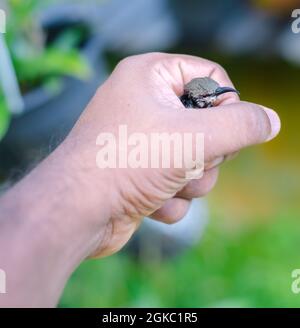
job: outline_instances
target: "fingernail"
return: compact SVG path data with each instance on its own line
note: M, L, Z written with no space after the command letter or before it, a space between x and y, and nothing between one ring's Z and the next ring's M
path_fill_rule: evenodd
M229 161L237 157L239 153L237 150L236 152L229 154L225 156L224 161Z
M205 168L205 170L208 170L218 166L225 160L225 156L220 156L222 157L218 157L213 160L210 162L206 163Z
M272 139L279 133L281 126L280 118L276 112L270 109L263 106L261 106L268 116L270 123L271 127L271 131L269 137L265 140L268 141Z
M199 179L203 177L204 172L203 168L199 168L201 169L197 169L191 170L186 172L185 177L188 180Z

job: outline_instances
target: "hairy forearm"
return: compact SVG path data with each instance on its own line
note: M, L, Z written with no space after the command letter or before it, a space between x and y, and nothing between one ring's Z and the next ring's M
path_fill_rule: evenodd
M88 193L88 185L85 180L85 175L78 170L73 169L74 163L66 160L65 149L61 147L38 167L10 190L0 199L0 268L6 271L7 279L7 294L0 294L0 306L54 306L58 299L69 276L82 260L88 256L101 241L102 233L106 223L105 205L98 198L99 206L84 206L82 200L83 195ZM94 208L94 213L90 213L90 208Z

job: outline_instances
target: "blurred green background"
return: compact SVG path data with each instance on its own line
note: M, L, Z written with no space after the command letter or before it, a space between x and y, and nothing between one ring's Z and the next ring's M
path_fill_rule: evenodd
M208 198L212 217L203 239L198 246L189 250L177 258L165 262L140 264L122 252L111 257L99 260L87 260L72 276L66 288L60 304L62 307L79 306L109 307L113 306L212 307L300 307L300 296L291 292L291 271L300 266L300 210L299 195L300 177L299 166L300 162L298 126L299 118L299 94L300 70L281 61L250 62L246 60L235 61L223 59L223 64L241 92L242 99L260 103L277 110L282 120L282 130L278 138L269 143L245 150L233 161L224 165L221 170L218 184Z
M25 105L22 115L15 115L8 106L4 91L0 89L0 134L7 133L4 139L0 141L0 187L9 184L16 172L22 174L59 142L72 126L95 90L120 59L128 55L150 51L163 51L192 54L216 61L224 66L244 100L260 103L277 111L283 121L280 135L271 142L242 151L238 157L222 166L218 184L207 198L209 210L209 222L202 239L196 245L168 258L138 259L126 249L108 258L85 261L70 278L60 301L59 307L300 307L300 294L294 294L291 289L293 269L300 268L300 173L299 134L300 36L291 33L291 10L300 6L299 1L263 0L244 1L234 0L221 1L133 0L125 4L122 0L46 1L59 6L53 11L46 9L46 23L33 35L31 27L36 17L37 0L0 0L0 4L13 9L7 19L13 16L17 23L7 33L7 44ZM41 33L47 36L40 38Z

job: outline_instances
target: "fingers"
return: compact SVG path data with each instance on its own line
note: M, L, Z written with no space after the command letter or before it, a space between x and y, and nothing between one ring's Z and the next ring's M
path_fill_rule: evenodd
M182 190L178 192L176 196L181 198L190 199L202 197L207 194L212 190L215 185L217 181L219 171L217 167L205 172L204 176L200 179L191 180Z
M182 190L178 192L174 198L170 199L159 209L152 214L150 218L169 224L176 223L185 216L188 211L190 204L191 199L201 197L210 192L216 183L218 176L218 169L216 168L206 172L204 176L199 180L191 180Z
M213 160L219 157L236 152L245 147L271 140L279 133L280 127L280 120L277 114L272 110L253 103L243 102L234 103L220 106L214 109L189 110L180 113L180 128L185 130L189 128L194 132L204 133L205 146L205 156L206 160Z
M199 77L210 77L216 81L222 86L235 87L223 67L218 64L208 60L199 57L179 54L150 53L140 57L141 61L146 62L149 66L153 66L155 71L159 73L159 74L168 85L168 86L172 88L178 96L182 94L184 85L189 82L194 78ZM234 93L228 93L221 96L219 100L222 103L229 103L238 101L239 99L238 95Z
M188 211L190 204L190 200L175 197L166 201L164 205L159 209L153 213L150 217L156 220L169 224L175 223L182 219Z
M223 156L217 157L212 160L209 161L205 163L204 168L205 171L207 171L217 167L222 164L225 160L231 156L232 155L227 155L229 156Z
M189 56L184 56L180 58L180 66L184 80L184 85L190 81L194 78L201 77L210 77L214 80L220 84L220 86L225 86L235 88L232 82L224 68L220 65L214 62L197 57ZM239 97L237 93L231 93L226 93L218 97L217 104L227 104L239 101Z
M207 171L211 169L219 166L224 162L226 162L231 160L235 158L239 154L238 150L237 152L231 153L223 156L217 157L210 161L205 163L204 167L205 171Z

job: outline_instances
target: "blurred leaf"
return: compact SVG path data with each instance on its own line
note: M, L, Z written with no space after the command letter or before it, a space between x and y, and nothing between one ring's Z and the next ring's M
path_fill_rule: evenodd
M14 60L15 66L19 80L24 83L34 83L34 81L44 81L48 77L66 75L73 76L82 79L86 79L90 77L91 72L87 61L82 55L75 50L63 51L55 48L51 48L44 52L33 57L29 57L15 58Z
M46 44L46 37L45 32L39 21L39 11L44 8L53 1L47 0L43 1L33 0L8 0L9 19L7 23L7 31L5 38L12 58L16 73L22 92L25 93L33 88L43 86L52 92L57 92L61 86L61 78L64 76L71 76L84 80L89 78L91 74L91 70L88 62L83 56L79 47L80 43L88 36L86 26L81 27L71 26L61 32L51 44ZM0 140L8 128L10 114L5 104L4 96L0 94Z
M3 98L3 96L1 100L0 98L0 140L4 137L5 133L6 133L9 126L10 119L10 115L8 111L5 103Z
M65 76L66 75L75 77L79 79L88 79L92 73L88 62L83 56L79 47L81 43L88 37L88 27L83 24L83 26L69 26L58 33L50 44L46 43L47 37L44 30L39 21L39 11L52 1L24 0L9 0L10 12L10 16L9 23L7 27L6 39L13 61L16 71L17 76L23 92L33 88L44 84L49 78Z
M78 47L81 42L82 39L84 39L84 34L87 32L83 29L75 27L73 28L68 28L60 34L54 42L53 46L62 50L66 50L73 49L77 47Z
M63 86L63 81L61 77L49 77L45 82L43 86L47 91L53 95L58 94L61 90Z

